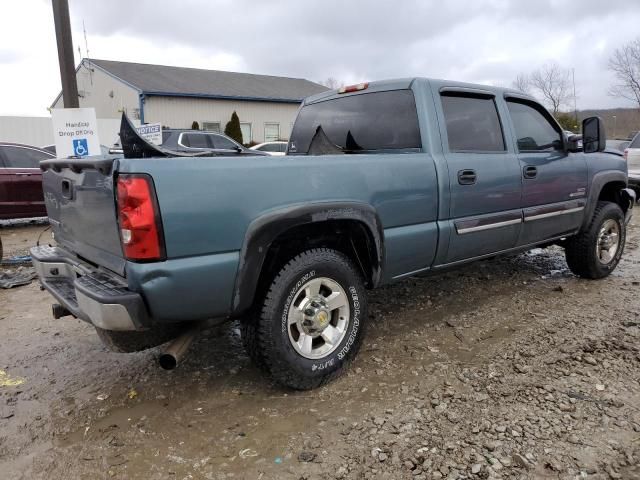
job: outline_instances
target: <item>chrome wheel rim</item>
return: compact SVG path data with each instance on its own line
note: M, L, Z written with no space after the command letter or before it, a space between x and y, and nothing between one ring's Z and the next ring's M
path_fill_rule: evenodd
M620 226L618 222L612 219L607 219L602 225L599 231L598 236L596 250L597 256L600 263L606 265L613 261L619 248L620 242Z
M340 344L346 335L350 319L350 306L345 290L335 281L326 277L319 277L311 280L303 285L296 295L289 308L287 316L288 320L288 333L291 344L297 353L306 358L313 359L324 358L333 352Z

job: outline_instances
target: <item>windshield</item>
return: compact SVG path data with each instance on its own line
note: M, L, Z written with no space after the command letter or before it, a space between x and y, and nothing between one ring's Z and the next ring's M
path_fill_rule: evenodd
M412 149L421 148L420 133L414 96L411 90L388 91L354 95L308 105L302 108L297 118L293 129L289 146L289 154L306 154L316 133L322 132L324 137L342 151L349 153L361 151L396 149Z

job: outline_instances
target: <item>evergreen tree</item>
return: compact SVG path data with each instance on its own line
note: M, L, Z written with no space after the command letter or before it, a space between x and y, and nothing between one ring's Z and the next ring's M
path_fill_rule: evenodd
M226 124L224 132L227 136L231 138L237 142L243 145L243 139L242 134L239 117L235 111L231 115L231 120Z
M200 130L200 127L198 122L197 121L193 121L191 128L193 130Z

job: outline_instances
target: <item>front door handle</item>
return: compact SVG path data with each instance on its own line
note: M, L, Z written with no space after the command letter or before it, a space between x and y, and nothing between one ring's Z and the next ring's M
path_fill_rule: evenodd
M461 185L472 185L476 183L477 177L475 170L469 169L465 169L458 172L458 183Z
M533 166L525 166L523 170L523 174L524 178L531 179L535 178L537 175L537 167Z
M22 172L18 172L14 174L17 176L31 176L31 173Z

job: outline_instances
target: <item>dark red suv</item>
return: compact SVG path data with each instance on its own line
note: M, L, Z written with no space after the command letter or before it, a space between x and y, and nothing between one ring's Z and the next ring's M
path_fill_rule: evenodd
M0 219L7 219L46 216L47 214L43 198L42 179L42 173L39 167L39 161L56 157L53 153L39 148L27 145L0 142Z

